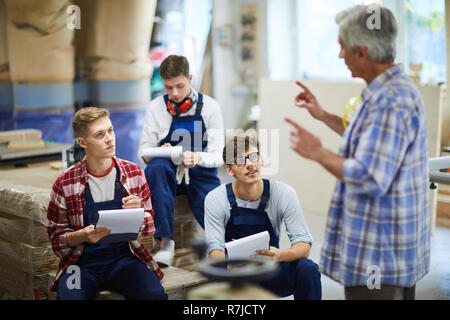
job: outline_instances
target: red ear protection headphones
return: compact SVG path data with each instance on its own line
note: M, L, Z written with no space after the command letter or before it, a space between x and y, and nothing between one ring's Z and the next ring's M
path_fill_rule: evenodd
M167 108L168 112L173 116L178 116L179 114L188 112L192 107L194 103L194 101L189 97L186 98L178 104L173 101L169 99L168 95L165 95L164 98Z

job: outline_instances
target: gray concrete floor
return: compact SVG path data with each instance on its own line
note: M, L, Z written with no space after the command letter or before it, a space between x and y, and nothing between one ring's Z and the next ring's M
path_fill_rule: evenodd
M416 300L450 300L450 229L437 226L434 233L431 238L431 255L430 272L416 284ZM308 212L304 212L304 216L314 240L311 252L310 258L318 264L320 260L320 252L324 237L326 218L325 214L320 214ZM325 300L344 300L344 290L342 285L322 274L322 298ZM290 243L284 228L282 228L282 232L280 240L280 247L289 247ZM219 176L223 184L234 180L227 175L223 167L219 171ZM284 298L285 299L292 299L292 296Z

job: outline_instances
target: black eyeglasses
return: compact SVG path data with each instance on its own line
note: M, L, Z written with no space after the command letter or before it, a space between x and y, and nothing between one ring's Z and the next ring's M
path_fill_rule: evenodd
M252 163L256 163L260 160L260 156L259 152L256 152L252 153L248 154L250 155L238 157L233 160L233 162L239 167L244 167L248 158Z

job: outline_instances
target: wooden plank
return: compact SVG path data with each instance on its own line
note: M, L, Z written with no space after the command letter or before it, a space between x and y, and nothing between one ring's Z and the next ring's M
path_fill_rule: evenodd
M171 266L167 268L163 269L164 275L162 282L164 289L170 300L185 300L187 297L187 292L192 289L198 286L207 282L207 278L196 272L187 271L182 269ZM104 290L99 293L96 300L123 300L124 296L116 292Z
M53 166L57 166L57 163L60 163L61 165L61 166L58 167L58 170L62 170L62 163L61 161L48 160L50 161L44 161L40 162L30 163L25 164L25 165L27 168L42 167L46 167L50 165Z
M178 268L172 266L167 268L163 269L165 275L162 281L162 284L165 290L168 295L170 300L183 300L187 299L187 295L188 291L197 287L202 284L206 283L207 279L198 272L194 271L188 271Z
M54 182L59 175L63 172L62 168L56 169L52 169L52 163L47 163L46 161L46 165L40 167L32 168L22 168L0 167L0 185L15 184L20 185L24 185L24 181L26 181L26 186L31 187L37 187L42 189L46 189L49 194L51 189Z
M9 160L13 160L23 158L36 157L40 156L59 155L59 159L61 159L61 152L71 147L71 145L53 142L51 143L46 143L44 148L39 148L15 149L9 149L7 145L0 144L0 161Z
M438 189L438 193L441 195L450 195L450 186L448 185L440 184Z
M41 148L45 148L45 144L44 140L40 139L38 140L32 140L14 141L10 141L8 144L8 149L14 149L12 150L22 149Z
M196 261L197 257L194 251L190 248L176 248L174 254L173 266L189 271L193 271L196 270ZM159 248L159 241L150 237L142 237L140 239L148 251L154 256L158 252Z
M0 260L12 267L30 274L39 275L47 273L56 270L59 260L55 254L54 254L50 245L46 246L37 246L37 247L4 239L0 239Z
M450 228L450 218L447 218L437 217L437 221L436 219L437 225L445 227Z
M41 139L42 135L42 131L38 129L22 129L20 130L16 130L0 131L0 143L7 143L11 141L35 140Z
M0 292L3 292L3 295L10 299L43 300L48 299L48 281L49 275L47 274L38 275L38 276L22 271L4 261L0 261Z
M174 215L174 232L175 252L173 266L189 271L193 271L196 270L196 255L190 247L191 241L195 239L204 239L204 231L196 220L189 203L186 195L177 195L175 200ZM159 241L150 237L142 237L141 240L149 252L153 255L159 250L160 246Z
M171 266L163 269L164 277L161 283L163 286L170 300L186 300L188 291L197 287L207 282L207 278L203 276L198 272L187 271L182 269ZM103 290L97 295L96 300L123 300L124 296L116 292L112 292L107 290ZM54 271L49 274L49 283L52 282L56 274ZM54 293L49 292L49 299L54 299L55 297Z
M437 217L444 218L450 218L450 204L448 203L446 203L438 202L437 209Z

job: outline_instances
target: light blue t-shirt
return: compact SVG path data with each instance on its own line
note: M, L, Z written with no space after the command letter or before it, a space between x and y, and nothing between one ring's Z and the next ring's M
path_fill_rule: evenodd
M271 223L276 236L280 237L281 227L284 220L288 237L292 245L298 242L303 242L312 244L313 240L306 223L295 190L287 184L277 181L270 181L270 198L266 208L266 212ZM230 218L231 208L227 195L226 184L223 184L209 192L205 199L205 238L208 244L208 253L213 250L225 251L225 228ZM261 199L254 201L246 201L236 197L237 206L253 209L257 209Z

